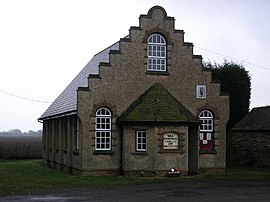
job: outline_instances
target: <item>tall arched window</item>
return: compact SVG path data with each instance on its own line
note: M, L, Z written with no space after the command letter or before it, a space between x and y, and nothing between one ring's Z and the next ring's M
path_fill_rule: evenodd
M111 113L109 109L105 108L99 108L96 113L96 123L95 142L95 149L98 150L111 150Z
M148 46L147 50L148 61L147 70L150 71L166 71L166 41L162 35L156 33L154 34L152 34L148 39Z
M213 149L213 135L214 127L213 120L214 118L212 113L208 110L204 110L200 113L199 117L202 122L200 126L199 141L200 139L200 150L203 151L209 151Z

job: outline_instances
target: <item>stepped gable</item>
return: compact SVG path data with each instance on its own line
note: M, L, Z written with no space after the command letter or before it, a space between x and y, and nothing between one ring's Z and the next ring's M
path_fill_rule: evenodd
M106 49L95 55L89 62L64 90L49 107L42 115L39 119L39 120L43 120L47 118L50 118L62 116L76 114L77 106L77 89L80 87L88 87L88 78L90 74L97 75L99 74L99 64L102 63L109 63L109 55L110 51L117 50L119 51L119 42L117 42Z

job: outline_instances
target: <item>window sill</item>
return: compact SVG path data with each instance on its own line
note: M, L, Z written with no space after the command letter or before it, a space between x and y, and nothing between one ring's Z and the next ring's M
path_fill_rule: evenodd
M176 149L172 150L174 149L166 149L168 150L163 149L157 152L160 154L167 153L176 153L183 154L186 153L182 150Z
M151 75L156 75L167 76L171 75L166 71L149 71L149 70L145 73Z
M79 155L79 150L73 150L73 154L78 155Z
M141 151L137 151L133 153L132 154L132 155L136 155L147 156L149 154L146 152L142 152L144 151L139 152Z
M206 151L199 151L199 154L216 154L218 152L214 151L210 151L204 150Z
M114 152L110 150L104 150L106 151L101 150L97 150L93 152L93 155L114 155Z

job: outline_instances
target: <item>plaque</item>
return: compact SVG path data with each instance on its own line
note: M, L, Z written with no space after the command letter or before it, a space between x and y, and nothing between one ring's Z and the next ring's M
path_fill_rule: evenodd
M172 133L166 133L165 135L164 133L163 145L163 149L178 149L178 134Z

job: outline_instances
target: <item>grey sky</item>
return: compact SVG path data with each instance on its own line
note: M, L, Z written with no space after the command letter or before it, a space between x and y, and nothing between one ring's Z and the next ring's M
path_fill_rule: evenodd
M192 0L168 0L164 1L154 0L138 0L134 1L128 0L102 0L98 1L80 0L0 0L0 98L1 102L0 109L0 131L7 130L11 128L19 128L24 131L32 129L37 130L41 128L41 124L37 122L37 118L46 110L50 104L36 101L54 101L55 99L92 57L96 53L104 49L128 34L129 26L138 26L138 18L140 14L146 14L152 6L157 5L164 7L169 16L175 17L175 28L185 30L185 41L194 43L194 54L200 54L207 61L223 62L224 58L231 60L231 57L239 60L252 75L252 87L251 108L270 104L270 94L268 89L270 72L270 40L270 1L266 0ZM17 95L16 97L7 94Z

